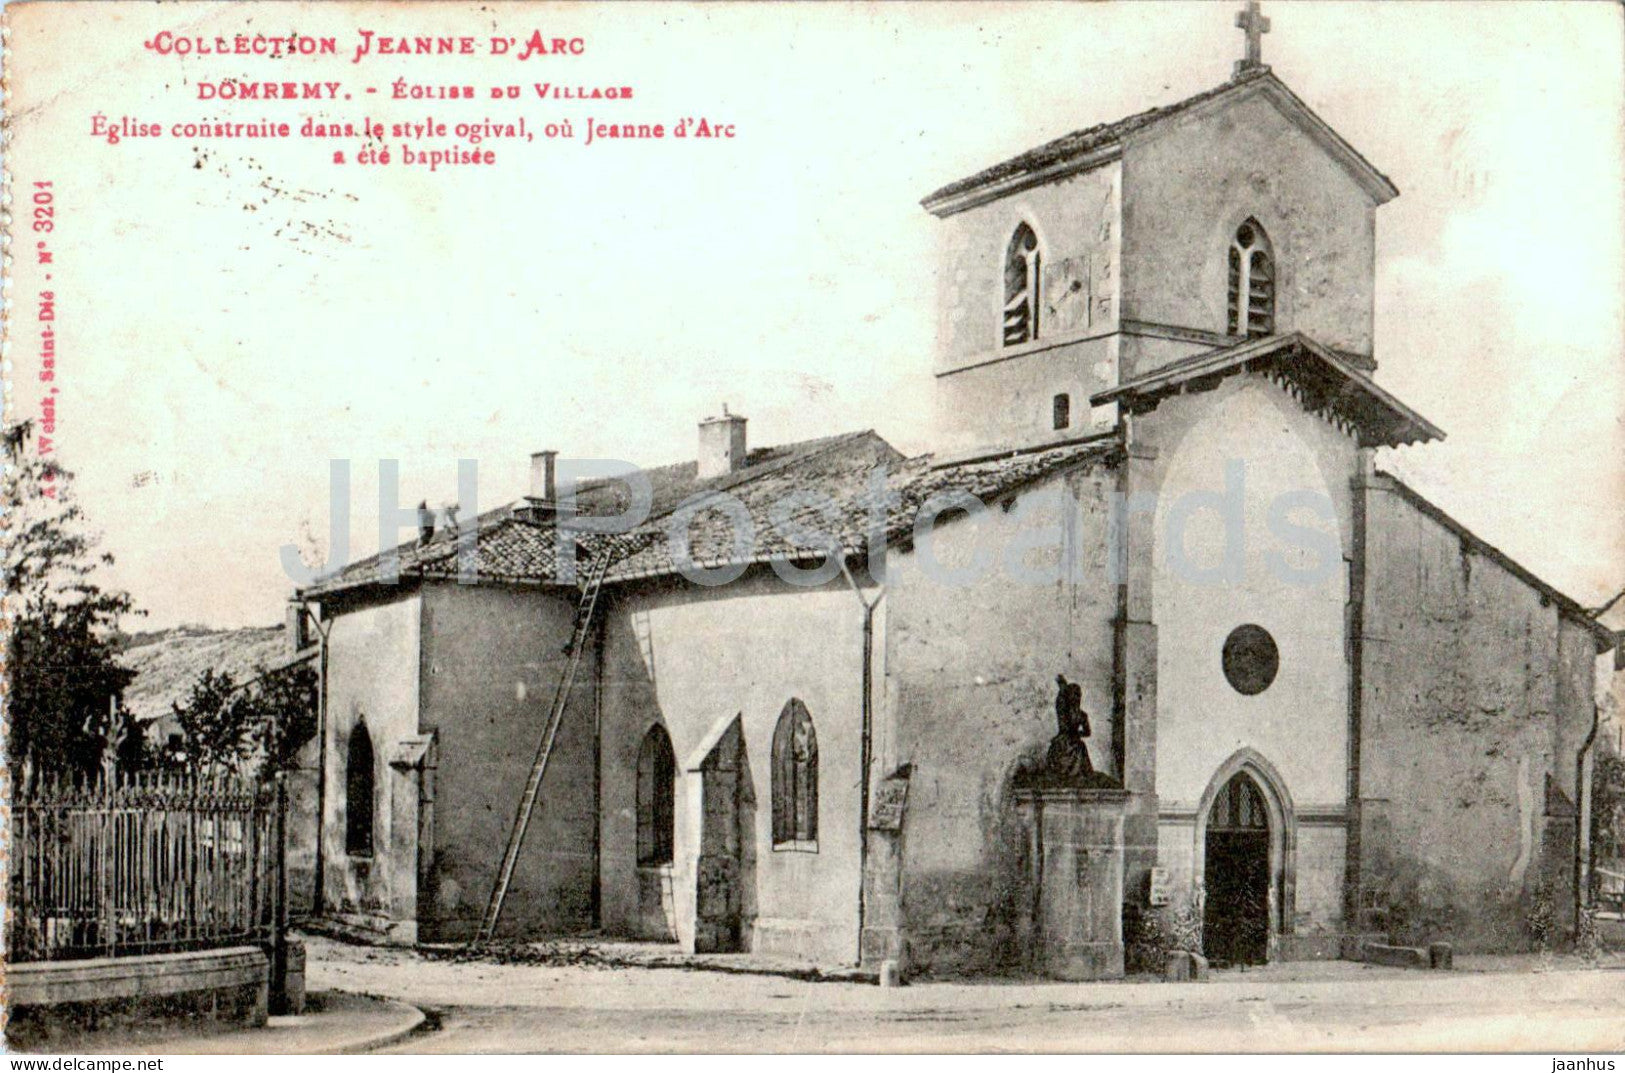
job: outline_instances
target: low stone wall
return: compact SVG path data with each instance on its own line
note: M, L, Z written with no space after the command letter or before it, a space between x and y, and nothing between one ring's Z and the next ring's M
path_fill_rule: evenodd
M1427 947L1412 947L1373 942L1361 942L1358 947L1358 960L1373 964L1406 968L1448 970L1453 967L1453 949L1450 943L1434 943Z
M257 947L235 947L205 951L9 965L6 973L7 1043L22 1050L47 1048L58 1042L76 1047L86 1031L134 1025L154 1019L191 1021L224 1027L261 1026L267 1023L270 969L267 955Z

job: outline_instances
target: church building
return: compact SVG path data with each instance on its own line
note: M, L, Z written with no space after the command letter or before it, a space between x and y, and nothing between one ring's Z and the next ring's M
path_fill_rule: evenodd
M1581 907L1587 760L1602 664L1618 639L1577 605L1382 468L1384 453L1438 441L1445 433L1380 385L1373 323L1377 212L1398 189L1258 59L1264 19L1249 5L1246 56L1228 81L1194 97L1062 137L941 188L923 200L940 235L934 453L906 458L873 431L752 448L745 418L725 412L703 422L688 460L561 489L553 452L535 454L529 496L398 548L399 578L372 558L298 593L323 641L319 912L381 942L458 941L478 934L540 746L548 760L495 932L510 938L597 932L837 964L899 959L915 974L994 972L1022 964L1034 850L1016 786L1055 752L1058 710L1076 759L1121 802L1121 864L1111 918L1198 927L1207 955L1226 964L1347 954L1364 937L1494 951L1526 947L1540 911L1571 934ZM572 515L620 517L642 486L648 515L623 536L581 535L579 564L565 562Z

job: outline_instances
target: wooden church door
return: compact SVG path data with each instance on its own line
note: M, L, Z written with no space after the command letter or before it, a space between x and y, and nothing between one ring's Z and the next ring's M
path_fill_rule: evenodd
M1262 964L1267 960L1270 913L1270 835L1268 813L1260 788L1247 774L1241 772L1232 777L1215 799L1206 825L1204 876L1204 951L1216 964Z

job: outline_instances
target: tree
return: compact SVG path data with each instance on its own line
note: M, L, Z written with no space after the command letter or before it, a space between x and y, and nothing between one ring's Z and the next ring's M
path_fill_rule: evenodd
M260 742L265 764L272 770L281 771L295 768L300 748L315 737L317 729L317 675L310 663L300 663L283 670L261 674L256 686L255 702L262 721Z
M185 700L173 703L172 708L180 728L181 753L166 756L166 762L196 770L238 772L253 751L256 721L249 695L240 689L230 674L205 667L194 681Z
M206 667L192 684L186 699L171 705L180 728L180 749L165 754L164 763L195 769L226 770L237 774L257 765L268 772L293 768L299 749L315 735L315 672L306 665L298 665L273 671L260 670L256 677L239 684L228 674Z
M104 590L93 577L98 568L113 563L112 555L97 551L98 537L87 531L83 513L71 493L71 474L49 457L31 452L32 423L22 422L5 428L3 448L12 468L7 494L5 594L17 611L7 643L9 752L35 768L93 774L102 769L102 757L110 743L129 741L131 719L122 706L122 693L135 674L118 663L116 642L118 618L135 610L128 592Z

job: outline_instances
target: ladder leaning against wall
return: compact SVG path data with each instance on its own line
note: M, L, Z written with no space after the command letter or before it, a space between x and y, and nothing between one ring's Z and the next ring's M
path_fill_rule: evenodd
M645 536L612 544L608 539L598 546L579 596L571 638L566 647L567 663L558 681L542 736L509 834L500 869L484 917L472 945L485 945L493 938L539 792L591 627L603 582L610 568L645 547L652 538Z

